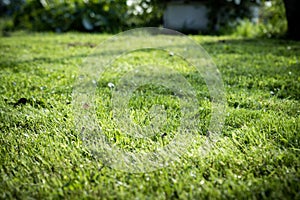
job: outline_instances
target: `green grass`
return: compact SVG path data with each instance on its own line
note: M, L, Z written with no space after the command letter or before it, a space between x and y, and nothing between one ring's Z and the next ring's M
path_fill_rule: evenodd
M163 64L174 67L187 66L180 71L194 87L199 101L199 115L201 119L197 131L199 143L194 145L181 157L179 162L170 163L169 167L146 173L128 173L116 170L97 159L83 143L80 134L75 127L72 103L72 93L73 85L78 76L78 68L97 45L110 35L82 34L76 33L60 34L44 33L28 34L19 32L7 37L0 37L0 152L0 198L35 199L53 198L82 199L196 199L300 199L300 193L300 65L300 43L282 40L253 39L249 40L227 37L191 36L206 49L220 70L225 85L227 102L226 118L220 140L216 144L205 156L198 153L197 148L205 138L210 116L210 99L201 76L179 58L155 51L138 51L122 57L115 61L111 66L130 66L159 61ZM138 89L133 95L129 103L133 109L131 114L136 123L149 124L149 109L151 105L161 103L169 108L164 131L168 133L164 143L158 134L144 141L124 135L111 120L111 90L106 84L110 82L116 83L119 75L112 67L98 83L97 95L100 100L97 101L97 115L105 133L112 142L127 150L150 151L167 143L172 140L174 131L178 125L178 103L170 91L149 85Z

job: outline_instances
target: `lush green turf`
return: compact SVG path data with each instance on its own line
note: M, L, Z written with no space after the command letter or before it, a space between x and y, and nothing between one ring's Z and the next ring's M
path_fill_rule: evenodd
M106 35L92 35L75 33L61 34L35 34L15 33L8 37L0 37L0 74L1 78L0 91L0 164L0 198L64 198L151 199L177 199L222 198L247 199L276 198L299 199L300 195L300 77L300 43L291 41L254 39L248 40L226 37L193 36L209 53L221 72L226 90L227 105L226 119L221 138L213 149L203 156L197 152L197 144L182 156L180 162L171 163L169 167L148 173L127 173L113 169L97 159L82 142L79 132L75 131L74 116L72 109L72 87L78 75L78 68L94 47L110 36ZM164 131L172 134L178 123L176 116L178 105L170 92L149 86L138 90L129 102L135 110L133 117L137 123L148 123L147 109L154 103L162 103L171 107ZM97 94L104 101L98 101L97 114L106 135L112 138L112 142L130 151L131 138L123 135L110 120L109 115L111 89L106 85L119 77L107 72L103 79L99 80ZM191 70L183 70L182 74L189 80L196 90L200 102L199 111L201 119L198 130L199 142L205 138L210 108L210 101L200 75ZM145 62L145 56L148 62L159 59L163 64L174 66L185 65L184 60L152 51L150 52L136 52L118 59L113 65L121 65L128 66ZM157 136L141 142L133 140L133 144L140 144L134 148L150 150L166 144ZM168 133L166 142L172 139L173 135Z

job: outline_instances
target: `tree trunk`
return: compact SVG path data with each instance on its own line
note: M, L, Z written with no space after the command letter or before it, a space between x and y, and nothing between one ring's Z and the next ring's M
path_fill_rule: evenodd
M284 3L285 7L288 26L287 36L289 39L300 40L300 0L284 0Z

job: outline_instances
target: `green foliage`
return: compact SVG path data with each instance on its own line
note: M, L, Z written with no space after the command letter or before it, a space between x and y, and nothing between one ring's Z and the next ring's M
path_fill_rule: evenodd
M2 31L2 33L9 32L7 31L12 31L14 28L13 24L13 20L11 18L7 17L3 17L1 18L0 19L0 31Z
M261 24L260 28L261 30L261 34L266 36L269 37L276 37L281 36L286 33L287 27L287 22L286 18L284 5L283 0L271 0L273 1L269 1L269 6L267 6L268 4L264 4L261 8L261 17L260 15Z
M229 30L236 26L237 22L241 19L247 18L251 18L252 17L251 8L253 6L257 6L258 4L256 0L255 1L235 0L213 0L206 3L209 10L208 16L209 22L209 31L212 32L221 33L225 31L223 30L229 29Z
M259 27L257 24L255 24L249 20L248 19L242 20L233 32L233 35L238 36L250 38L253 37L258 36L260 32Z
M126 0L95 0L83 1L79 0L63 1L44 1L29 1L23 4L20 10L17 11L14 16L14 25L18 28L23 28L38 31L45 31L50 30L58 32L63 32L73 30L95 32L108 32L113 33L128 29L132 27L143 26L155 26L161 22L162 16L162 9L156 1L145 0L135 1L128 7Z
M28 1L22 4L20 0L14 0L10 6L11 10L15 11L14 16L14 26L17 28L22 28L39 31L46 31L50 30L59 32L63 32L73 30L95 32L117 32L135 27L150 26L158 26L162 24L162 16L167 2L155 0L138 0L134 1L120 0L96 0L82 1L78 0L64 1L55 0L49 1ZM240 1L214 0L205 2L209 10L208 16L209 20L209 25L207 33L219 33L217 34L232 33L236 28L235 35L250 36L262 36L273 37L283 35L287 28L284 7L282 0L262 1L248 1L242 0ZM251 25L249 21L252 16L251 10L254 6L260 6L260 16L259 25ZM271 6L266 6L265 2L271 2Z
M249 21L248 19L241 20L234 29L229 31L233 33L235 36L250 37L266 37L270 38L279 37L283 36L286 32L287 28L287 22L285 14L285 10L284 5L282 0L274 0L270 1L263 1L261 4L259 14L260 12L259 20L257 23Z
M75 0L71 1L51 1L51 4L46 1L30 1L24 5L20 11L15 14L14 21L15 25L20 28L25 28L39 31L50 30L59 32L63 32L71 30L88 31L116 32L127 26L126 19L127 19L126 6L126 0L121 0L115 1L109 0L95 1L97 0L84 1Z
M162 24L163 13L164 11L165 5L162 1L156 0L135 0L131 1L128 2L130 2L128 6L128 15L129 13L128 23L130 23L130 25L134 27L139 26L158 26Z
M26 0L0 0L0 17L6 17L10 16L10 17L21 8L25 1Z

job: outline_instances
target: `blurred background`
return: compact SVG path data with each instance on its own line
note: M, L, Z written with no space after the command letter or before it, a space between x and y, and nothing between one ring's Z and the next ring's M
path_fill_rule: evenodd
M207 34L218 35L231 34L246 37L289 37L295 39L300 38L299 29L297 26L297 19L300 19L298 10L300 9L299 1L295 0L0 0L0 27L3 35L12 31L20 30L35 31L51 31L58 32L75 31L90 32L115 33L133 28L150 26L155 27L164 27L174 29L185 33L198 34Z

